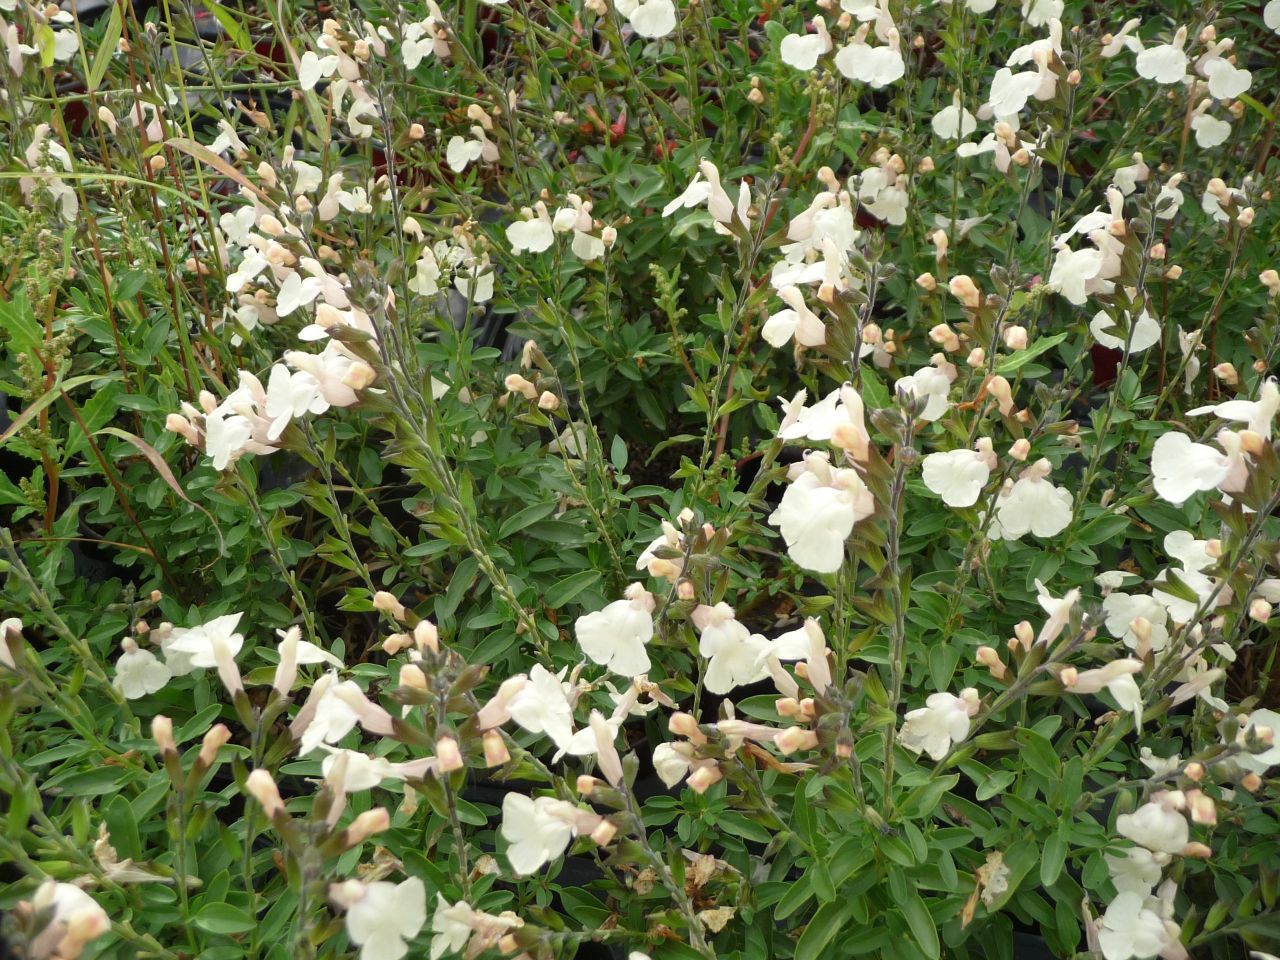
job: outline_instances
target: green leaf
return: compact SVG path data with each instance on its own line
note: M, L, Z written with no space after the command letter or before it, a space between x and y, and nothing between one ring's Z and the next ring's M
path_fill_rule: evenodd
M940 955L940 945L936 925L923 900L915 890L908 890L906 897L899 903L913 938L927 957L931 960L936 960Z
M626 444L620 435L615 435L611 443L610 458L610 462L616 470L620 472L624 470L628 461L628 453Z
M1003 376L1016 371L1031 361L1064 341L1070 335L1070 331L1064 331L1054 335L1039 339L1031 346L1025 349L1017 351L1004 359L997 365L997 372Z
M795 960L817 960L826 955L824 951L839 932L852 912L852 905L846 901L836 901L820 907L806 927L797 944L795 952Z
M248 932L256 926L256 921L246 912L227 903L209 903L202 907L193 919L197 926L211 933L226 935Z
M1060 829L1048 837L1043 850L1040 865L1040 874L1041 884L1045 887L1051 886L1057 879L1064 865L1068 850L1068 842Z
M254 54L254 47L248 32L231 11L214 0L204 0L204 5L215 17L222 28L241 51L250 54Z
M551 515L559 505L555 499L545 502L532 504L506 519L499 528L498 535L499 540L505 539L512 534L525 528Z
M102 38L99 43L86 80L87 91L94 92L100 86L117 47L122 28L121 4L115 1L111 6L111 12Z
M544 599L547 606L554 608L558 608L564 605L600 580L600 573L596 570L587 570L569 576L561 580L547 591Z

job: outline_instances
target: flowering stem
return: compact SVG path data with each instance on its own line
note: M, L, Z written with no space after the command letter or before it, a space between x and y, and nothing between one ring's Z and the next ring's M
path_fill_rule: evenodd
M910 445L914 426L909 419L903 428L903 442L895 447L893 480L891 490L887 525L886 568L890 576L889 597L893 615L891 639L890 672L891 679L889 708L894 719L884 727L884 776L883 801L887 820L893 809L892 790L895 761L895 749L898 732L897 715L901 700L905 665L905 613L902 589L903 574L900 555L902 501L905 490L908 461L915 452Z

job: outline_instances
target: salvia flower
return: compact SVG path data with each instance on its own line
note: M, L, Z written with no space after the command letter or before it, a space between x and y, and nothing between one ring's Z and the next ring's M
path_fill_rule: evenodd
M907 712L898 742L915 753L925 752L931 759L940 760L946 756L953 744L961 742L968 736L971 718L977 714L980 704L976 688L964 688L958 697L942 691L931 695L926 699L926 707Z
M345 923L348 935L353 943L361 947L360 960L399 960L408 953L408 942L417 935L426 922L426 891L422 879L410 877L398 884L385 881L366 883L354 880L331 886L331 898L346 909Z
M654 633L652 613L655 607L655 597L638 584L632 584L627 590L625 599L614 601L601 610L579 617L574 628L579 646L591 660L622 676L635 677L647 673L651 663L645 648Z
M844 543L858 521L870 516L875 511L875 502L865 483L854 469L832 467L829 454L819 451L807 453L803 463L793 465L790 472L791 481L778 507L769 518L769 523L779 528L786 543L789 557L801 567L819 573L832 573L839 569L844 557Z

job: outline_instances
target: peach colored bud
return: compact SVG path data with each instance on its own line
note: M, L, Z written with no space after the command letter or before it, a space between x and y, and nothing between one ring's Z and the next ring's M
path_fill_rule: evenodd
M163 598L163 593L158 589L156 590L152 590L149 596L152 603L159 603Z
M1240 781L1240 786L1249 793L1254 793L1262 787L1262 781L1259 775L1249 771Z
M960 343L957 334L946 323L939 323L929 330L930 340L941 347L945 352L954 352L960 350Z
M1026 650L1030 650L1035 638L1035 632L1029 621L1023 620L1016 624L1014 628L1015 640Z
M461 754L457 740L450 736L443 736L437 739L435 746L438 772L449 773L463 768L465 764Z
M270 237L281 237L285 232L284 226L278 218L269 213L264 213L259 217L257 225L259 231Z
M760 105L764 103L765 97L763 92L757 87L752 87L747 95L747 100L755 105Z
M678 576L681 571L680 567L671 561L663 558L652 558L647 565L647 570L650 575L657 578L672 579Z
M400 686L413 690L424 691L428 690L428 679L420 666L414 663L408 663L401 666L398 675L398 681Z
M1003 335L1003 339L1006 347L1011 350L1019 350L1026 349L1028 340L1028 334L1026 328L1019 325L1011 325L1004 330Z
M1255 218L1255 210L1251 207L1245 207L1237 216L1237 223L1241 226L1246 228L1252 225Z
M275 170L268 162L262 161L258 166L256 170L258 177L268 188L274 188L278 182Z
M1187 844L1180 853L1185 857L1208 860L1212 857L1212 852L1211 848L1200 842L1193 841Z
M1160 261L1164 260L1167 254L1166 245L1162 242L1157 242L1151 247L1150 256L1152 260Z
M406 614L406 610L397 598L388 591L380 590L375 593L372 601L374 606L378 611L389 614L398 620L403 620Z
M383 651L389 656L394 656L411 644L411 639L409 635L404 633L394 633L385 638L381 645Z
M1019 438L1010 447L1009 455L1017 461L1022 462L1026 460L1031 450L1031 443L1025 438Z
M279 793L278 788L270 772L263 768L257 768L248 775L246 782L246 787L251 795L262 807L269 818L274 818L277 814L285 812L285 805Z
M150 158L148 165L150 170L153 174L157 174L165 168L166 164L166 160L162 154L156 154Z
M575 785L577 792L581 795L586 796L592 793L596 788L604 785L605 782L591 775L583 774L578 776Z
M100 106L97 111L97 115L100 121L107 126L110 131L113 135L117 132L117 121L113 113L105 106Z
M183 436L186 441L194 446L199 444L199 433L186 417L176 413L171 413L166 416L165 425L166 430Z
M864 344L873 345L881 343L883 339L883 333L879 325L872 322L865 325L862 330L861 339Z
M683 712L676 712L671 715L668 725L669 731L678 736L684 737L695 743L706 743L707 739L698 726L696 719L690 714Z
M1068 666L1062 669L1059 674L1059 679L1063 686L1069 688L1074 686L1078 680L1078 671L1073 667Z
M1066 81L1069 86L1078 86L1082 78L1081 72L1077 69L1073 69L1068 75Z
M1216 177L1212 177L1208 182L1206 186L1206 191L1219 198L1229 197L1228 189L1223 179Z
M1205 550L1206 555L1213 559L1219 559L1222 555L1222 543L1220 539L1213 538L1206 541Z
M1130 621L1130 628L1133 632L1136 640L1135 651L1139 657L1143 657L1151 650L1152 624L1147 618L1139 616Z
M966 364L972 368L978 368L984 366L986 361L985 350L980 347L975 347L968 355L966 359Z
M1280 274L1274 269L1267 269L1260 273L1258 279L1268 290L1270 295L1274 296L1280 293Z
M1010 159L1016 166L1024 167L1028 165L1032 156L1026 148L1020 148L1012 154Z
M420 620L414 628L413 633L414 642L419 650L428 649L435 653L439 652L438 628L428 620Z
M980 646L976 652L976 658L979 663L988 668L992 676L997 680L1003 679L1007 672L1007 668L1001 660L997 651L989 646Z
M507 390L512 393L518 393L529 400L534 400L538 398L538 392L534 384L519 374L511 374L506 377L504 383Z
M1199 790L1194 790L1187 793L1188 802L1192 821L1197 824L1208 825L1213 825L1217 824L1216 807L1213 799Z
M687 780L688 787L700 795L724 777L718 765L714 764L709 764L699 767L690 774Z
M156 715L151 721L151 732L153 740L162 754L176 751L176 744L173 738L173 727L171 719L163 715Z
M342 383L354 390L363 390L376 381L376 372L372 366L362 360L354 360L342 379Z
M804 750L812 750L818 746L818 738L816 733L798 726L793 726L787 728L780 733L775 740L775 744L783 754L789 754Z
M949 291L969 309L976 309L980 307L982 298L980 292L971 277L962 274L952 278L949 284Z
M801 713L799 703L795 698L789 697L782 697L777 700L775 704L775 710L780 716L791 717L797 716Z
M1108 231L1111 236L1118 237L1125 237L1127 230L1125 223L1122 219L1115 219L1109 224Z
M388 811L382 807L377 807L359 814L345 831L345 840L349 847L354 847L364 842L370 837L387 830L390 826L390 817Z
M924 175L935 171L935 162L931 156L926 156L918 162L916 169L919 174Z
M223 724L219 723L211 727L202 740L201 749L197 761L199 765L206 768L212 765L215 760L218 749L229 741L231 737L230 730Z
M425 130L422 124L416 122L411 124L408 130L408 135L411 140L418 141L424 139L426 134Z
M485 763L488 767L500 766L510 761L509 751L501 734L497 729L488 730L482 737L482 741Z
M521 948L514 934L507 933L500 937L497 944L497 948L501 953L508 954L514 953ZM598 0L599 3L603 4L605 0ZM526 954L521 955L526 957L530 955ZM607 6L604 11L607 12ZM599 13L599 11L593 11Z
M933 292L937 286L936 280L931 273L926 272L919 275L916 279L916 284L924 290L928 292Z
M1267 441L1258 433L1252 430L1245 429L1238 432L1239 439L1243 450L1253 456L1261 456L1267 445Z
M799 701L800 712L801 716L806 719L812 719L815 715L816 709L813 697L806 697Z
M691 601L696 599L696 589L691 581L685 580L681 580L677 586L677 596L680 601Z
M602 243L606 249L610 248L616 243L617 237L617 231L615 227L611 226L606 226L602 228L600 238Z
M1180 265L1174 264L1167 269L1164 274L1165 278L1174 281L1178 280L1181 276L1183 272L1183 268Z
M617 828L609 819L602 819L600 823L591 831L590 836L591 840L599 846L605 846L609 844L617 833Z
M560 400L555 394L549 391L543 391L538 399L538 407L542 410L549 412L553 412L559 409L560 405Z
M835 752L837 757L841 759L848 759L852 757L853 753L853 744L841 741L836 743Z
M1202 763L1196 761L1192 761L1187 764L1183 771L1185 776L1194 782L1198 782L1204 777L1206 770Z
M1213 371L1216 377L1227 385L1232 386L1236 385L1239 381L1238 374L1234 366L1228 362L1224 362L1214 366Z

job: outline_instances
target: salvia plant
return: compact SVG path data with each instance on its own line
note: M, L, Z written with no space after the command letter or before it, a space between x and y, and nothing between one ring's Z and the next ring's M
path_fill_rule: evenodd
M1280 0L379 0L300 2L0 0L0 185L0 948L20 957L189 960L446 957L810 960L825 958L1259 958L1280 954L1280 666L1272 613L1280 600L1279 218Z

